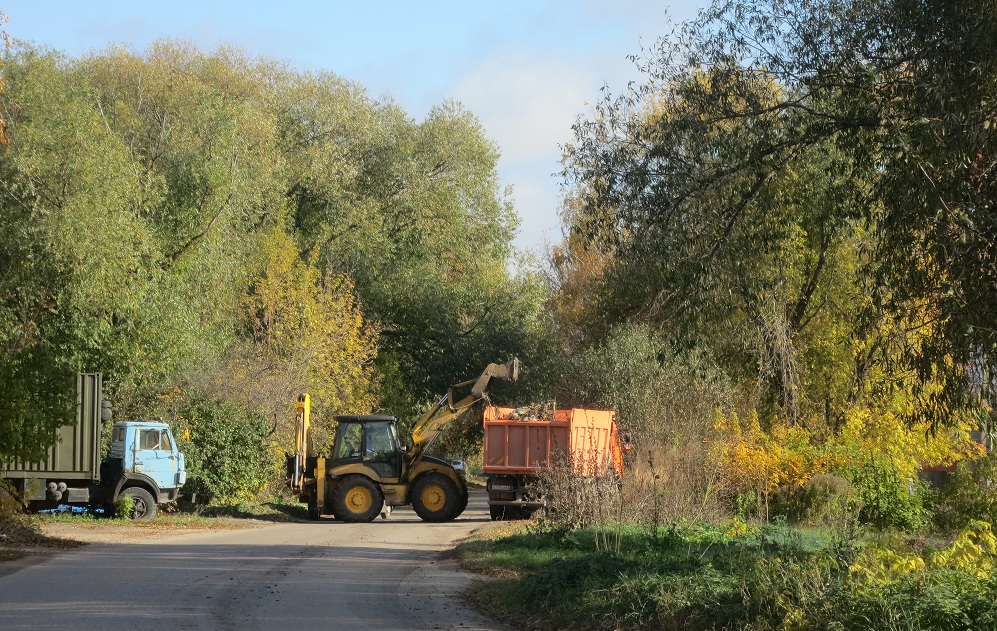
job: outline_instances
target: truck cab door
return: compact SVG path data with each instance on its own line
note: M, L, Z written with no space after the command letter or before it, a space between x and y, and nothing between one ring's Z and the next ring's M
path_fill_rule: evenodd
M172 444L170 432L165 429L153 429L143 428L138 430L135 443L134 464L134 471L152 478L161 489L171 489L177 486L177 474L180 467L178 455Z

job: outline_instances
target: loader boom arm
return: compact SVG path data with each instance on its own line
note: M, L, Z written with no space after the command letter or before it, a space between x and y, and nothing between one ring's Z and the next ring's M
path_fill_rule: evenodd
M504 364L490 364L477 379L454 384L449 389L447 393L414 427L411 433L412 447L409 453L409 458L412 463L416 463L446 425L454 420L480 400L485 399L492 379L496 378L508 381L518 380L519 360L514 359ZM472 386L469 394L458 401L454 402L454 390L468 386Z

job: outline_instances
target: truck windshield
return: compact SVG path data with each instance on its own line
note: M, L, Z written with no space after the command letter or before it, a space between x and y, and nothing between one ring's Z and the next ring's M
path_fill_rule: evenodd
M153 430L147 429L140 432L139 441L140 449L167 450L172 450L172 445L168 433L164 430Z

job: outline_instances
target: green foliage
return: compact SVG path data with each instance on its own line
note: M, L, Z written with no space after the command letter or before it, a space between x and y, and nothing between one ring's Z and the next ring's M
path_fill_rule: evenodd
M269 428L262 417L231 402L194 396L184 399L175 406L179 416L172 424L179 432L179 443L187 459L188 480L184 487L184 493L196 493L199 503L228 503L255 500L273 474L277 464L272 460L265 441Z
M836 539L785 528L746 529L739 523L718 526L672 527L662 532L626 528L620 554L597 552L589 532L551 534L528 537L517 535L463 544L460 551L476 566L494 558L506 573L517 572L517 579L491 581L477 590L476 598L498 605L511 620L559 628L640 630L646 628L795 630L842 629L988 629L997 619L997 582L992 578L994 545L987 525L979 524L939 550L912 549L899 542L865 541L862 553L842 547Z
M558 402L560 407L592 407L616 410L622 426L631 431L637 444L669 444L689 439L701 440L705 435L715 409L730 407L730 386L720 371L695 354L678 355L645 325L623 325L614 328L600 344L583 350L562 364Z
M857 522L862 505L850 483L838 475L818 474L813 476L801 486L789 485L780 486L770 499L770 516L781 517L792 523L803 523L826 527L840 528Z
M935 526L943 532L948 532L965 528L974 520L981 520L990 523L997 523L997 498L992 490L997 478L997 457L992 453L975 461L959 463L954 471L940 486L933 495L932 519Z
M2 107L10 143L0 148L0 376L11 395L0 402L0 455L35 457L51 442L51 429L65 422L74 371L101 371L119 417L153 417L161 406L150 394L190 385L213 404L197 412L214 423L210 436L236 435L260 424L251 415L288 419L295 394L310 390L318 422L336 412L368 412L380 403L404 414L495 360L542 355L544 283L534 272L510 273L509 258L517 218L496 174L498 151L474 116L456 103L442 104L417 123L390 100L375 101L362 87L329 74L307 74L227 48L208 54L186 43L163 40L139 54L116 47L77 59L19 44L6 53ZM232 479L200 481L225 496L250 494L257 484L255 471L241 487ZM266 460L280 457L279 441L291 439L283 422L274 443L253 447ZM219 457L220 444L190 445Z
M862 522L881 529L895 529L915 531L923 529L928 524L929 514L925 502L926 491L923 483L915 477L905 477L885 458L875 456L864 462L849 463L846 474L855 488L858 499L861 503L860 518Z
M986 258L994 245L992 178L995 106L989 95L997 79L997 64L990 53L997 38L997 19L986 0L954 3L930 0L738 0L717 3L648 52L641 65L648 79L639 90L605 100L576 125L576 139L566 152L566 180L573 190L567 218L573 238L601 251L610 262L595 295L610 323L633 318L649 320L681 344L706 350L745 381L756 380L757 409L799 422L815 414L832 426L857 398L876 395L868 385L869 372L881 367L920 404L910 412L943 423L974 398L966 366L992 364L989 354L995 346L993 272Z
M0 480L0 523L6 523L17 519L19 515L23 513L24 505L19 495L14 487L6 480Z
M134 499L128 495L121 495L118 500L114 504L114 514L115 518L123 520L130 520L134 511Z

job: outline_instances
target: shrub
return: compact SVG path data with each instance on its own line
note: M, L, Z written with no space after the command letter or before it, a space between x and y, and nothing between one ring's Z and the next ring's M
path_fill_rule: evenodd
M858 519L860 510L862 505L850 483L842 477L830 474L816 474L801 486L784 485L779 487L773 495L770 508L771 515L783 517L793 523L800 523L835 528L847 527Z
M566 459L560 459L539 472L536 481L536 490L544 502L544 507L537 516L542 526L557 530L574 530L592 526L601 527L611 520L619 520L623 518L620 489L616 476L611 472L595 476L584 476L577 473L582 463L574 463Z
M632 431L635 445L641 449L654 445L675 445L701 441L708 433L713 412L717 408L731 408L734 390L720 370L696 354L681 354L669 347L649 326L640 324L621 324L612 330L601 344L589 348L568 360L564 365L557 399L560 407L598 407L617 410L622 427Z
M196 493L199 502L229 503L252 500L264 489L269 478L277 474L273 471L284 463L274 462L268 451L266 441L268 429L262 417L231 402L196 398L181 411L182 436L186 436L183 446L187 460L188 480L184 488L185 493Z
M926 490L924 484L915 477L906 477L886 458L873 455L867 461L851 465L846 474L850 476L861 505L859 516L861 521L879 529L920 530L927 526L929 514L925 505Z
M16 518L24 512L25 505L16 489L6 480L0 478L0 522L5 522Z
M932 516L935 527L944 532L965 528L972 520L980 520L997 524L997 498L992 491L997 485L997 456L990 454L972 463L963 462L958 465L955 472L940 487L934 494L934 503Z
M114 514L115 518L125 520L130 519L134 511L134 499L128 495L121 495L118 500L114 504Z
M633 523L655 526L674 522L678 520L693 520L718 521L729 514L720 504L717 492L716 471L710 467L706 447L700 440L683 444L653 444L643 447L641 457L635 459L628 468L622 488L624 512Z

